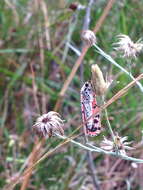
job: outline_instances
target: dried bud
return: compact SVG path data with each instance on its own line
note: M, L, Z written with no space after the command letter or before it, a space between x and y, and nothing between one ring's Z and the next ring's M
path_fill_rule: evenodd
M42 136L47 137L47 136L50 137L54 135L54 132L61 133L59 134L64 135L63 125L64 121L60 118L60 116L57 112L51 111L46 114L41 115L43 116L38 117L36 122L32 127L36 132L37 133Z
M89 30L84 30L83 32L82 30L81 37L81 38L85 44L91 46L95 44L96 42L96 37L93 31Z
M78 10L82 10L86 8L86 7L78 2L74 2L69 5L69 9L73 10L74 11Z
M109 84L104 81L106 80L104 80L102 72L98 66L98 65L95 64L91 66L91 70L92 74L91 81L93 88L94 92L95 90L96 95L100 96L105 94L109 86Z
M69 5L69 7L70 9L74 11L78 8L78 3L76 2L72 3Z

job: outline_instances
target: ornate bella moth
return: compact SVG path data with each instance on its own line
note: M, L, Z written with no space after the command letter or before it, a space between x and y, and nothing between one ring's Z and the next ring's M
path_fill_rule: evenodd
M94 136L98 135L101 131L101 126L100 115L98 112L94 117L90 117L100 108L97 105L96 98L96 94L93 92L92 87L90 82L85 82L85 83L81 89L81 103L82 119L84 124L85 134L87 135ZM87 120L89 117L90 119L87 122Z

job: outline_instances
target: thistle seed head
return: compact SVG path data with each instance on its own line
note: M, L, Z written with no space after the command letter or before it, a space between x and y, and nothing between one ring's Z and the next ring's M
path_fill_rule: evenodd
M64 122L61 118L59 114L57 112L51 111L46 114L43 114L43 115L37 118L36 122L32 127L35 132L40 135L44 137L50 137L54 135L54 132L56 132L62 135L64 135L64 129L63 131Z
M121 34L122 35L119 35L117 36L118 40L118 42L113 44L116 46L114 48L115 50L120 52L123 53L123 57L137 58L136 57L139 52L140 54L140 52L143 48L143 44L141 40L139 40L135 43L131 40L129 36Z

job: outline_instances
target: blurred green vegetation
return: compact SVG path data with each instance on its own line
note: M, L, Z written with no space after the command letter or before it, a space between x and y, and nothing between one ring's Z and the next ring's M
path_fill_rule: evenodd
M67 41L79 50L81 50L81 44L80 35L83 25L85 13L85 9L73 11L69 9L69 5L75 1L71 0L63 1L51 0L43 0L47 8L47 20L45 20L45 14L39 0L5 0L0 2L0 105L0 187L1 189L18 173L31 152L36 138L31 128L37 117L40 114L53 110L64 82L70 74L71 70L77 59L77 56L70 48L66 54L65 45ZM48 158L38 165L37 169L33 174L29 182L28 189L44 189L53 190L80 189L87 179L88 174L86 159L86 152L76 147L69 143L54 153ZM143 12L143 0L123 0L116 1L100 30L97 34L98 44L103 50L113 56L122 67L128 69L127 61L116 55L113 49L112 43L116 42L116 35L121 33L129 35L134 42L142 38L143 24L142 16ZM143 95L136 85L122 98L108 107L109 118L114 131L118 131L121 136L129 136L129 140L134 141L134 145L141 141L143 126ZM110 185L110 189L126 189L125 179L133 177L132 185L132 189L142 189L142 175L136 177L141 170L132 168L128 163L122 160L120 171L122 173L124 167L130 168L129 173L120 176L117 168L112 179L107 179L106 175L112 165L117 160L98 154L94 156L94 160L97 170L97 174L103 185L108 181L116 181ZM65 128L65 134L69 135L81 124L80 103L80 97L81 77L79 69L65 95L62 106L59 112L66 121ZM90 80L90 64L95 63L99 65L105 75L108 75L114 79L113 83L106 96L107 100L130 82L130 79L116 67L112 65L97 53L93 47L88 50L83 62L84 70L84 81ZM97 21L100 17L107 2L104 0L100 1L96 0L92 7L90 28L93 29ZM135 77L143 72L143 56L141 53L133 63L132 73ZM102 117L103 132L99 136L89 139L97 145L102 141L103 135L110 136L107 127L106 120L103 112ZM55 137L47 140L41 151L47 151L62 142ZM137 157L141 158L143 154L142 150L137 149L133 155ZM76 1L86 7L88 2L84 0ZM35 101L35 93L38 101L39 111ZM50 41L50 46L48 47L47 34L49 35ZM17 185L15 189L20 189L20 185ZM77 140L84 142L82 137ZM109 166L105 167L107 159ZM31 66L33 68L34 76L32 73ZM114 179L119 175L119 180ZM73 29L72 35L69 33ZM133 176L133 171L137 173ZM65 60L63 63L63 56Z

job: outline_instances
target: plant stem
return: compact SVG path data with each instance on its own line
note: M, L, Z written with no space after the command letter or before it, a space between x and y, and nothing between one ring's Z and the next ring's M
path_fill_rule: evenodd
M135 79L131 73L130 73L125 69L118 64L111 56L107 54L100 48L95 44L94 43L94 47L99 51L96 51L100 54L113 64L125 73L133 80L135 81ZM136 83L140 89L141 91L142 92L143 92L143 88L142 84L138 81L136 81Z

